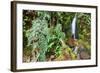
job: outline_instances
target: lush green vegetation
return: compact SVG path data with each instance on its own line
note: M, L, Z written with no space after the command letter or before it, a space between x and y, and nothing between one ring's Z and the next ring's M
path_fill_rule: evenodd
M71 60L88 59L92 58L91 57L91 14L87 13L83 13L67 12L60 12L42 11L24 10L23 11L23 62L28 62L45 61L56 61ZM74 39L72 36L71 26L73 19L75 16L76 14L77 19L76 21L77 27L76 31L77 39ZM77 50L76 52L74 51L77 46Z

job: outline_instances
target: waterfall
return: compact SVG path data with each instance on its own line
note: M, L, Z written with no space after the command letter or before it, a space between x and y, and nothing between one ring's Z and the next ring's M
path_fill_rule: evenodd
M73 19L71 26L72 34L75 39L76 31L76 14L75 17Z
M75 40L79 38L77 38L78 36L78 32L77 34L78 31L76 23L76 19L77 19L76 15L75 15L72 22L71 26L72 34L72 38ZM75 50L73 50L75 54L78 54L78 47L76 45L73 49Z

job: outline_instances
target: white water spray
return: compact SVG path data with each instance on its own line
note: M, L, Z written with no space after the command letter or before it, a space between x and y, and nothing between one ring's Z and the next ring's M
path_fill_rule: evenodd
M74 37L75 39L75 35L76 25L76 14L75 17L73 19L71 26L72 34Z

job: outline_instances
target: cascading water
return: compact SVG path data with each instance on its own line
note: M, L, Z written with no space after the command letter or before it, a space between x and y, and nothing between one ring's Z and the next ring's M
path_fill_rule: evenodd
M75 40L75 36L76 32L75 33L76 29L76 14L75 17L74 17L71 25L72 35L74 38Z
M75 41L77 39L76 36L77 32L76 34L77 29L76 28L76 19L77 19L76 15L75 15L72 22L71 27L72 37ZM73 49L74 49L74 53L77 54L78 48L76 45Z

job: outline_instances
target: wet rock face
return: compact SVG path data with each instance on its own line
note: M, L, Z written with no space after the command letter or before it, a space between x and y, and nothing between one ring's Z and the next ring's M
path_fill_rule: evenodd
M90 59L90 58L89 54L85 51L81 51L79 56L81 60L82 59Z

